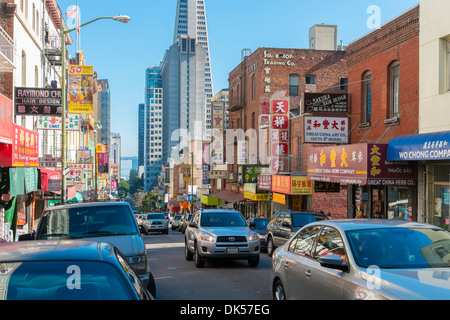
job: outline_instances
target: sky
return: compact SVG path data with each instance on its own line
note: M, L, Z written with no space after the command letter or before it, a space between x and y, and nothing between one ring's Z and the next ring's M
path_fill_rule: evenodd
M332 24L338 26L338 42L342 41L344 46L372 31L369 27L375 22L375 14L379 12L380 21L382 25L418 4L420 0L225 0L205 0L214 94L228 86L228 74L240 63L242 49L249 49L255 51L260 47L308 49L309 28L316 24ZM81 28L81 49L85 52L86 65L93 65L100 79L108 79L111 93L111 132L120 133L122 140L122 157L138 156L138 104L144 103L145 79L145 71L147 67L158 66L166 51L173 43L177 0L77 0L81 12L81 23L103 16L127 15L131 17L131 21L125 24L111 20L100 20ZM77 4L76 0L57 0L63 15L70 6ZM67 48L73 57L77 49L74 44ZM71 37L75 40L77 34L73 32Z

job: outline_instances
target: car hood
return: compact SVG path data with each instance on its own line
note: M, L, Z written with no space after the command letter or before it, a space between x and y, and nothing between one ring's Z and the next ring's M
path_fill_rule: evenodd
M450 282L450 268L426 268L424 269L383 269L379 270L379 278L381 278L381 282L376 282L376 278L372 274L365 273L364 278L377 288L375 284L379 284L379 290L388 292L398 297L399 299L414 300L434 300L449 299Z
M168 220L164 219L151 219L146 221L150 222L165 222Z
M81 240L86 240L102 242L106 242L111 244L115 246L126 256L131 256L143 254L145 253L145 248L141 236L137 235L122 235L118 236L93 237L85 238Z
M204 227L203 229L207 232L214 235L219 236L231 236L229 235L238 236L247 236L251 231L252 230L248 227Z

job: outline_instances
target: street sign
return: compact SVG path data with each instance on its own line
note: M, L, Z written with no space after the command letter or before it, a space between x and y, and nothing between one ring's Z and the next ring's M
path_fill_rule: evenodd
M63 173L64 176L66 176L70 173L70 169L71 168L68 167L64 168Z

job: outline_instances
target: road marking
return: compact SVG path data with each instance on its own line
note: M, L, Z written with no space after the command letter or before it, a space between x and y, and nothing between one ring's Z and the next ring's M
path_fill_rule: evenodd
M178 248L183 247L185 246L184 242L180 242L176 243L166 243L150 244L146 244L145 246L147 250L155 249L174 248Z

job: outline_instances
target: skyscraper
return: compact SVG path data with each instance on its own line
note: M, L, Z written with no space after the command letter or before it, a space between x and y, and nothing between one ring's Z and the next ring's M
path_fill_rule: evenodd
M213 90L205 5L205 0L177 0L177 8L174 35L174 43L166 52L161 64L161 73L164 91L163 98L163 159L167 159L171 154L172 147L179 146L181 141L186 137L186 131L191 139L210 139L211 133L211 99L213 95ZM185 146L182 142L181 147ZM182 130L177 132L178 128Z
M97 143L101 143L110 145L111 136L110 127L110 106L111 100L110 93L109 84L108 80L104 79L105 80L98 80L98 83L101 87L101 91L98 95L98 104L99 108L98 112L98 116L100 119L102 128L100 130L100 134L97 135Z
M144 166L145 150L144 142L145 140L145 104L139 104L138 109L138 166Z
M143 113L145 113L143 124L143 153L144 157L143 161L144 169L144 190L149 191L155 186L157 185L157 178L161 170L162 160L162 130L163 106L162 108L163 96L162 81L159 67L151 67L146 69L145 102Z

